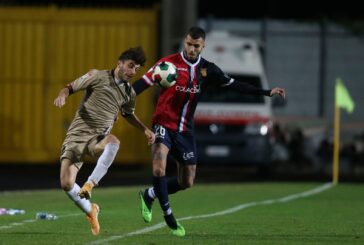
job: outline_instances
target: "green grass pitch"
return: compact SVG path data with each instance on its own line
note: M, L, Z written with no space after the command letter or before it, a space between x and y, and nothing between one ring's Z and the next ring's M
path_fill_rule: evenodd
M340 184L317 193L304 196L295 195L320 187L324 183L243 183L241 184L197 184L193 188L170 196L173 212L186 229L186 236L182 238L174 237L165 226L160 225L163 221L159 206L156 202L153 211L153 221L149 224L145 224L140 216L138 191L145 186L98 188L93 191L93 201L99 204L101 208L99 219L101 226L100 235L96 237L91 234L89 225L81 212L61 190L0 192L0 208L15 208L27 210L25 214L12 216L6 215L0 216L0 244L139 244L157 245L164 244L212 244L216 245L235 244L275 244L279 245L290 244L364 244L364 184ZM35 220L35 214L40 211L46 211L58 215L59 219L53 221Z

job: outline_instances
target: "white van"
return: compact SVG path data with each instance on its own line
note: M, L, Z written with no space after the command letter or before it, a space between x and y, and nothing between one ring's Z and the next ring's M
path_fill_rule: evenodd
M272 147L270 137L271 120L272 116L271 102L271 98L264 96L260 96L244 95L227 88L221 87L209 87L203 95L197 107L195 115L195 127L198 157L198 161L203 164L212 164L216 163L231 164L252 164L264 167L270 165ZM239 81L247 82L264 89L270 89L267 80L262 61L259 45L256 40L230 35L225 32L213 32L206 35L206 46L202 54L204 58L214 63L222 69L227 74Z

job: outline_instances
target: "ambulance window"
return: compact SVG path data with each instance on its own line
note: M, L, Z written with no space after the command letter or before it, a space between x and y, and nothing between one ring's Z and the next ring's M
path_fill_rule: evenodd
M209 86L201 97L201 102L213 102L236 103L245 103L249 104L252 103L257 104L255 103L264 104L264 95L245 95L233 90L226 87ZM228 74L233 78L239 81L246 82L251 84L257 87L262 88L261 78L257 76L245 76L232 74Z

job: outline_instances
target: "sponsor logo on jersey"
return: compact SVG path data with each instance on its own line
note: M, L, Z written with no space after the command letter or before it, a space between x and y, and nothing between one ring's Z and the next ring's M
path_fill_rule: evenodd
M191 88L186 87L182 86L177 86L179 85L175 86L176 91L186 92L187 93L191 93L195 94L196 93L200 93L200 85L195 85Z

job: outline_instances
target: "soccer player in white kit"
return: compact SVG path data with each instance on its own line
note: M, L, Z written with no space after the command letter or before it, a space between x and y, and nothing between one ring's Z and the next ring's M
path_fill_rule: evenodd
M106 173L113 161L119 148L120 142L118 138L110 133L114 123L117 119L119 111L129 123L142 131L145 135L149 144L154 143L155 137L154 133L143 124L134 113L135 109L135 102L136 94L128 81L134 76L139 68L144 65L146 59L142 48L138 47L128 49L120 55L116 68L111 70L92 70L69 84L60 91L58 97L54 100L54 104L58 107L64 106L68 96L78 91L85 90L85 95L68 130L62 147L60 161L61 161L60 180L62 188L75 203L85 214L91 226L92 235L99 235L100 227L98 220L99 206L90 202L92 188L98 185L99 182ZM97 163L92 173L82 188L75 182L78 172L83 164L82 159L87 154L94 157L99 156Z

